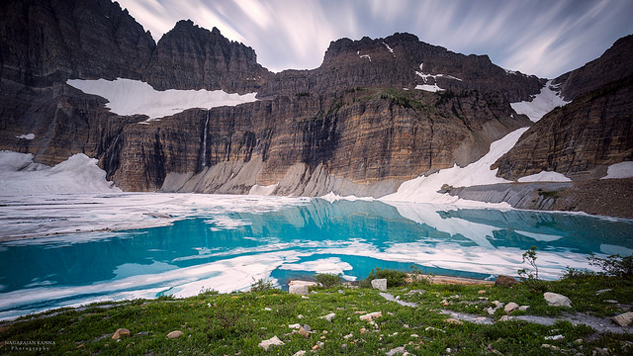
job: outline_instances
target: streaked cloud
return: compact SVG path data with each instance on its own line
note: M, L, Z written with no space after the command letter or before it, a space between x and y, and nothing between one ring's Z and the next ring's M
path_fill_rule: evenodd
M602 54L618 38L633 33L633 22L629 19L633 11L633 2L628 0L538 0L534 1L462 0L432 1L406 0L325 0L321 1L291 0L119 0L121 6L127 9L157 40L179 20L190 19L200 26L209 29L216 27L229 39L241 42L254 48L261 64L272 70L314 68L319 66L330 42L343 37L358 39L364 36L375 38L388 36L396 32L407 32L415 34L423 41L462 53L488 54L494 62L506 68L550 78L578 67Z

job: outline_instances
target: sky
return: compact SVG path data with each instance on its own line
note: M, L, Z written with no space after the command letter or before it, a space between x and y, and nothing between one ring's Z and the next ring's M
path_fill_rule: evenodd
M366 36L373 38L383 38L398 32L412 33L424 42L445 47L452 51L467 54L488 54L494 63L508 69L551 79L598 57L619 38L633 33L633 1L627 0L345 0L118 0L119 4L129 12L157 41L180 20L189 19L199 26L207 29L218 28L225 37L245 44L255 50L259 63L270 70L277 72L286 69L310 69L318 67L330 42L345 37L356 40Z

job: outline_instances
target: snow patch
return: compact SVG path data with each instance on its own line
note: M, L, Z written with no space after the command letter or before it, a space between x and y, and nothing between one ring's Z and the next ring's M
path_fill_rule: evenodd
M135 80L119 78L113 81L103 79L93 80L67 80L68 84L88 94L97 95L105 98L110 102L106 105L114 113L121 115L147 115L150 120L172 115L193 108L210 108L222 106L233 106L258 100L255 97L257 93L250 93L242 95L236 94L228 94L222 90L208 91L204 89L198 90L175 90L157 91L147 83Z
M568 101L564 101L560 96L560 84L556 85L552 85L552 80L549 80L539 94L535 95L531 101L525 101L513 103L510 104L512 108L519 114L525 114L531 121L536 122L540 120L543 116L551 111L555 108L561 106L561 107L569 103Z
M17 136L15 137L19 139L33 140L35 138L35 134L33 133L27 133L29 134L25 134Z
M90 158L82 153L75 154L54 167L33 163L33 155L7 151L0 151L0 196L31 194L73 194L122 192L113 183L106 180L106 172L97 166L98 159Z
M416 85L415 89L422 90L430 92L436 92L443 91L446 89L443 89L437 86L437 84L432 85L424 84L422 85Z
M278 186L279 183L278 183L271 185L267 186L253 185L249 191L248 195L263 196L272 196Z
M601 178L602 179L625 178L633 178L633 161L626 161L620 163L614 164L609 166L607 170L607 175Z
M464 167L455 166L451 168L441 170L428 176L422 176L405 182L401 185L396 193L380 198L381 201L399 201L441 204L463 204L506 208L510 207L507 203L497 204L489 204L462 200L447 194L436 193L445 184L455 187L464 187L512 182L496 176L497 169L491 171L490 166L499 158L513 147L521 135L529 128L521 128L510 133L501 139L494 142L490 145L490 151L479 160Z
M370 59L369 60L371 63L371 58L369 54L367 54L361 55L359 50L358 52L357 50L357 54L359 57L360 58Z
M392 54L394 58L396 57L394 52L392 48L385 42L383 40L382 44L386 46L387 50Z
M568 182L572 180L561 173L550 171L541 171L540 173L522 177L518 179L518 182Z

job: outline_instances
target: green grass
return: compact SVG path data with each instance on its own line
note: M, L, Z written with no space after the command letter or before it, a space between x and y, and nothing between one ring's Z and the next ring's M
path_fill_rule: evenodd
M622 312L614 305L603 300L616 299L622 304L633 304L633 282L612 277L587 276L580 278L546 283L549 291L564 294L572 300L573 308L562 309L547 306L541 293L534 293L523 283L510 287L417 284L390 288L388 292L404 300L419 303L415 309L382 299L377 290L339 285L329 288L312 288L313 293L306 297L292 295L277 289L245 293L219 294L210 291L187 299L136 300L118 303L91 305L85 308L60 310L22 318L0 326L0 354L108 355L292 355L300 350L310 351L320 340L325 344L313 354L328 355L383 355L391 349L402 346L413 355L485 355L499 352L505 355L552 355L575 354L591 355L595 347L608 348L612 354L632 354L633 335L595 334L591 328L560 321L551 327L517 321L499 321L492 325L480 325L467 322L460 324L446 323L450 316L440 313L444 309L489 316L484 310L495 300L532 306L528 311L514 313L555 316L570 312L583 312L599 316L611 316ZM15 351L17 341L33 341L46 342L46 351ZM265 351L258 346L259 342L277 335L285 344ZM289 324L309 325L313 332L307 338L294 333ZM361 313L382 312L382 317L375 319L375 326L359 318ZM118 328L129 328L131 336L115 341L111 337ZM178 339L167 339L166 335L176 329L185 333ZM545 336L560 335L566 337L559 341L546 340ZM331 313L337 314L331 322L320 317ZM549 344L565 351L543 348L542 344ZM596 291L609 288L613 290L596 296ZM499 309L494 317L498 320L504 313ZM578 339L585 340L579 345L574 342ZM411 289L421 291L410 294Z

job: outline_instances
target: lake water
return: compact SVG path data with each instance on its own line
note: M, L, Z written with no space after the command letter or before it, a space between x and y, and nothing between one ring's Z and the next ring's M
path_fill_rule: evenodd
M63 306L74 306L96 301L156 297L161 295L190 296L209 289L225 292L248 289L257 279L270 278L279 286L285 288L289 279L313 277L315 273L341 273L347 280L364 279L375 267L410 270L412 263L427 273L487 279L500 274L516 275L517 269L522 268L521 253L536 245L540 277L548 279L558 279L566 267L589 268L586 258L589 253L630 255L633 250L633 224L631 220L595 218L581 215L510 210L459 209L419 204L387 204L377 201L328 201L321 199L302 199L289 204L278 204L268 209L253 208L201 210L168 226L113 232L68 234L51 239L34 239L0 243L0 319ZM254 206L263 201L275 198L259 198L251 201Z

